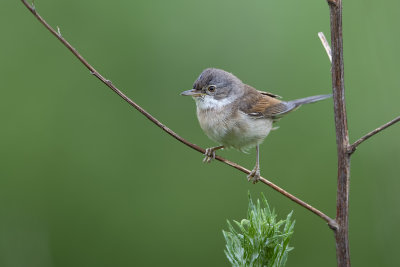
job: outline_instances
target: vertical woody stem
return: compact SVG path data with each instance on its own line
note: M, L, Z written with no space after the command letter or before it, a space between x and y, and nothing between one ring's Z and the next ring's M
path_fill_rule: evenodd
M349 197L350 167L350 155L348 152L349 142L346 111L345 102L344 74L343 55L342 17L342 0L328 0L330 11L331 43L332 49L332 84L334 105L336 136L338 159L338 170L337 209L336 221L339 227L335 232L336 245L337 263L339 267L350 267L350 257L348 233L348 219Z

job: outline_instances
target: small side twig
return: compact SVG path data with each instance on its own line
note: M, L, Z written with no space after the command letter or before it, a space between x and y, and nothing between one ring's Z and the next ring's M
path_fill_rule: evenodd
M332 55L330 46L323 32L319 32L318 35L325 49L331 63L332 63Z
M88 68L91 74L95 76L129 104L168 134L182 143L203 154L204 154L206 150L190 142L183 138L163 124L144 109L129 98L124 93L114 86L112 82L104 77L91 66L77 51L69 42L62 37L60 33L52 28L37 12L35 8L27 3L26 0L21 0L23 3L40 22L43 25L60 41L80 60L82 64ZM329 227L336 230L338 227L334 219L331 218L319 210L298 198L276 185L261 176L260 181L296 203L317 215L328 223ZM251 172L242 166L216 155L215 159L247 174Z
M396 118L381 126L365 135L360 138L352 144L349 147L348 153L350 154L354 153L358 146L365 141L371 137L375 135L385 129L400 121L400 116L396 117Z

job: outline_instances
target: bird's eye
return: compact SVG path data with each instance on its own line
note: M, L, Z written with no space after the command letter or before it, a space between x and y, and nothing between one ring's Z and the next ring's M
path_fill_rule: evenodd
M207 88L209 92L214 92L216 88L216 86L214 85L209 85L211 86L207 86L209 87Z

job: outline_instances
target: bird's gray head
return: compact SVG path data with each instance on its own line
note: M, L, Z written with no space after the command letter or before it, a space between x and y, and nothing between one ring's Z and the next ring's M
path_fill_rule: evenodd
M182 92L181 95L186 95L191 96L195 99L198 106L206 108L211 108L216 107L227 104L232 102L243 94L243 85L242 81L232 74L223 70L214 68L207 68L202 72L193 85L193 89Z

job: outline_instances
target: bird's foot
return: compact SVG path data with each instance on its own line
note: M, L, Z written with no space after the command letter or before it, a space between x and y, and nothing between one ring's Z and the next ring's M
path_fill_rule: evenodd
M249 182L251 181L253 184L257 183L260 179L261 175L260 177L260 169L257 165L250 173L247 177Z
M214 159L215 159L216 154L215 153L217 147L210 147L212 148L207 148L204 155L205 155L204 159L203 160L204 163L209 163Z

